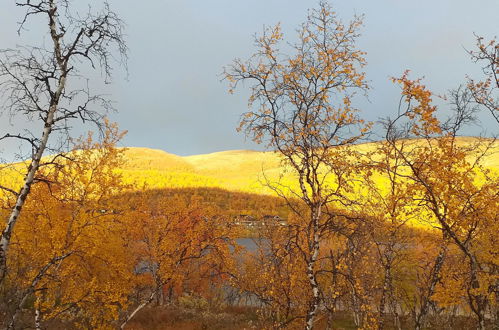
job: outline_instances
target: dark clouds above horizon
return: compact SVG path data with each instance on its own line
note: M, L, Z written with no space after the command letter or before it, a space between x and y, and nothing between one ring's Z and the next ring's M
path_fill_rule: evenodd
M109 90L119 112L112 115L112 119L129 132L124 141L123 145L156 148L180 155L198 154L231 149L260 149L235 130L240 114L247 109L247 92L241 88L233 95L227 94L227 85L220 81L222 68L237 57L246 58L253 52L253 35L261 31L263 26L281 22L286 36L294 38L294 29L305 19L307 8L317 6L317 1L279 0L259 0L245 1L223 0L134 1L130 0L109 0L110 5L126 22L130 52L128 81L119 73ZM359 47L367 52L368 66L366 70L373 89L369 92L369 100L360 103L366 117L372 120L395 113L399 98L398 89L387 80L391 76L398 76L406 69L411 69L413 77L425 76L425 82L437 93L442 94L464 82L466 74L479 75L479 68L470 61L465 51L474 47L474 32L490 39L499 32L498 16L499 0L464 0L414 1L392 0L364 1L339 0L331 2L340 17L347 20L354 14L366 14ZM16 36L17 24L23 12L3 0L0 6L0 48L12 47L21 40ZM34 42L36 27L31 26L27 37L22 42ZM0 133L10 128L4 119L0 124ZM97 6L101 1L90 1Z

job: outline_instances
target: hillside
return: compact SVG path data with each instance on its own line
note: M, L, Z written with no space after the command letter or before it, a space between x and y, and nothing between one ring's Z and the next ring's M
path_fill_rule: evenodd
M262 168L269 177L276 178L281 171L279 158L277 154L272 152L262 152L243 150L226 151L207 154L189 156L183 157L167 153L161 150L131 147L126 149L124 156L126 164L118 170L122 172L127 182L134 182L141 186L153 189L162 188L177 188L200 187L222 188L235 191L258 193L271 193L259 182L263 179Z
M295 185L291 171L284 171L278 154L274 152L264 152L245 150L235 150L188 156L179 156L161 150L144 148L130 147L125 149L124 156L125 164L116 171L122 172L124 180L128 183L133 183L141 189L209 188L221 188L231 191L258 194L274 194L271 190L265 187L265 179L272 181L280 180L289 185ZM20 183L23 163L5 165L0 171L0 183L12 187ZM489 168L499 171L499 144L497 141L489 156L483 161ZM375 149L375 143L357 145L353 147L364 152ZM477 139L464 137L459 139L458 143L470 145Z
M144 148L132 147L134 148L127 148L125 153L126 163L123 169L132 170L157 170L180 171L184 171L189 172L194 170L192 165L181 157L161 150Z
M143 148L127 148L125 155L126 164L121 170L128 182L135 181L153 188L217 187L235 191L269 194L273 192L264 187L265 178L276 181L283 170L278 154L274 152L264 152L245 150L234 150L181 157L158 150ZM497 141L490 155L485 159L484 164L490 168L499 170L499 143ZM358 150L365 151L371 150L375 147L374 143L355 146ZM477 139L464 137L457 141L463 144L472 144ZM289 172L284 175L284 180L293 180Z

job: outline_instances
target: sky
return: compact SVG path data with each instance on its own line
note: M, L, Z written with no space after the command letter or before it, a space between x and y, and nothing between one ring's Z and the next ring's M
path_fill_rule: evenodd
M308 8L317 7L318 1L296 0L150 0L146 1L126 0L109 0L110 7L126 22L126 31L129 50L128 75L118 71L111 86L104 86L96 82L95 87L106 89L119 112L111 114L110 118L128 132L121 145L155 148L179 155L199 154L232 149L262 149L236 130L241 113L247 110L248 91L243 88L230 95L226 81L221 81L223 68L235 58L247 59L254 51L253 36L267 26L281 22L286 39L293 41L295 28L306 19ZM362 99L358 105L367 119L374 120L396 113L400 95L399 89L388 80L393 76L400 76L407 68L412 71L411 77L423 77L426 84L437 94L442 94L464 82L467 74L480 77L479 66L471 62L465 50L474 48L474 33L490 39L499 33L499 0L421 0L417 1L395 0L339 0L330 2L340 18L346 21L356 14L365 14L364 25L358 43L359 48L367 52L367 78L372 86L368 100ZM23 12L13 6L14 1L3 1L0 5L0 48L12 48L19 44L38 44L47 38L41 32L46 26L34 20L26 32L17 37L16 29ZM4 117L0 117L0 134L16 129ZM493 128L484 117L483 128L490 132ZM0 152L11 153L8 145L2 145ZM92 5L98 7L102 1L91 0ZM17 120L14 125L23 124Z

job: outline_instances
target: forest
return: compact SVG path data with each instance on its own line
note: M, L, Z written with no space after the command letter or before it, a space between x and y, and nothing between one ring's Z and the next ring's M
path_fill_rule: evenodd
M481 117L499 129L499 42L476 35L476 46L468 52L469 60L481 70L481 79L467 77L444 96L432 92L423 78L414 77L409 70L389 80L401 91L391 116L370 122L355 103L370 91L370 82L364 71L368 63L357 43L364 22L361 15L347 21L340 19L331 4L323 0L310 10L292 38L284 35L279 24L266 27L254 40L255 52L220 69L229 94L248 93L248 107L241 114L238 130L267 151L230 151L184 157L148 148L123 147L121 142L127 133L106 116L114 104L103 94L92 94L85 72L95 70L109 83L116 69L125 69L128 55L124 23L108 4L78 13L74 0L20 0L15 3L26 13L20 20L20 34L35 18L47 21L45 46L0 50L0 110L2 114L31 123L25 127L12 126L16 133L0 132L0 142L15 141L27 147L24 158L0 164L0 329L493 329L499 329L499 144L493 131L467 136L470 127L480 127ZM74 124L82 122L88 133L78 134Z

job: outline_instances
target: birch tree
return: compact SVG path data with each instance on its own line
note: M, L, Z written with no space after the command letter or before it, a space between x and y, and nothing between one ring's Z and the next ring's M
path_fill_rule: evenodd
M124 329L137 313L155 300L159 306L165 302L164 290L169 287L174 291L182 291L189 288L189 282L196 277L210 278L210 286L216 286L216 275L225 272L231 262L231 246L235 245L232 241L232 227L223 217L219 215L222 211L202 204L202 200L196 197L186 200L178 196L168 199L156 191L134 195L125 203L133 206L126 221L127 237L131 240L130 244L138 277L145 277L144 282L147 292L139 292L139 296L146 295L140 299L133 299L133 306L123 318L120 328Z
M471 95L457 91L451 93L452 116L446 121L439 120L436 116L437 107L432 104L432 93L418 80L409 80L406 73L400 79L393 79L402 86L402 93L407 107L396 120L391 122L389 128L392 134L397 131L397 125L405 138L419 138L408 151L400 150L400 144L392 143L393 148L403 161L404 166L407 170L404 176L412 186L412 194L420 207L428 213L427 223L441 230L443 241L452 244L462 253L467 269L463 286L468 305L477 318L477 329L486 329L486 310L493 298L496 274L497 255L492 238L497 218L498 194L499 194L497 174L485 167L485 158L492 153L497 139L476 138L469 143L459 143L458 136L463 128L475 120L474 114L476 110L471 104Z
M111 103L104 96L92 93L85 75L92 69L100 71L105 81L110 81L113 63L126 64L126 46L123 33L123 21L104 3L101 10L95 11L89 8L87 13L75 11L75 2L68 0L25 0L16 2L17 6L24 10L18 32L22 33L35 18L45 20L46 26L47 44L42 46L26 46L0 50L0 68L1 112L27 122L33 122L39 126L40 131L27 132L21 129L17 132L10 132L0 135L0 140L16 140L25 144L32 150L26 162L27 166L22 185L18 187L0 187L3 190L14 196L16 201L9 214L0 238L0 283L2 283L7 271L8 250L14 229L33 184L40 180L36 175L44 164L42 158L45 152L58 153L61 149L61 144L52 143L51 136L58 135L62 142L68 139L72 124L77 120L101 125L104 113L112 108Z
M34 310L26 309L26 301L35 300L35 322L44 327L51 320L65 320L85 328L104 328L118 318L119 311L126 308L134 277L128 238L124 233L126 224L123 219L127 213L127 204L120 203L119 194L131 188L123 182L121 174L115 170L124 164L124 150L115 146L123 135L114 124L106 125L102 142L94 142L91 134L78 139L72 151L70 160L59 158L57 164L43 167L40 174L51 179L52 185L40 184L33 187L13 236L8 258L9 274L4 285L13 289L9 300L19 302L11 317L9 328L27 327L26 318Z
M295 209L302 220L300 230L306 238L295 241L306 264L305 271L309 284L308 310L305 317L305 329L311 329L319 309L321 296L319 287L317 265L322 237L335 219L335 214L328 214L328 206L335 202L342 201L352 187L352 161L356 158L348 148L342 148L361 140L369 128L359 116L352 104L353 93L366 91L367 86L362 68L365 64L364 53L356 48L355 43L363 20L358 16L348 23L344 23L337 17L328 3L322 1L318 8L310 11L307 19L298 30L298 37L295 43L285 44L279 25L264 30L263 35L256 37L257 52L247 61L237 59L225 71L225 76L231 84L231 91L241 82L250 82L251 94L249 101L250 110L243 114L240 128L258 142L266 142L269 147L277 151L298 181L298 189L273 183L274 190L284 197L291 196L298 198L306 205L306 212ZM287 51L280 50L279 47L288 47Z

